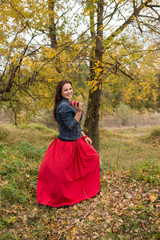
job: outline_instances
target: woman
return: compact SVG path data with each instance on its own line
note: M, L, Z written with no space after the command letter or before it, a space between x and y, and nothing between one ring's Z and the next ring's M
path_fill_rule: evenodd
M60 130L59 135L51 144L47 150L41 165L40 167L37 184L37 203L48 205L54 207L58 207L75 204L81 201L92 197L99 192L100 184L100 177L99 156L98 154L91 145L92 141L89 137L85 135L81 128L82 110L82 103L74 101L70 102L73 94L72 83L66 79L58 83L56 90L54 112L54 116L59 125Z

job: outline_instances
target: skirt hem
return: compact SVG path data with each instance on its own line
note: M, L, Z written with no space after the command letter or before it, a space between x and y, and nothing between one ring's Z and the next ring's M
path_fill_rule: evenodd
M45 203L41 203L37 201L38 204L45 205L52 207L56 207L57 208L67 206L71 206L75 204L79 203L85 200L90 199L97 195L99 193L100 189L97 191L95 192L97 193L90 195L92 196L85 197L78 200L78 199L74 201L71 202L73 203L55 204Z

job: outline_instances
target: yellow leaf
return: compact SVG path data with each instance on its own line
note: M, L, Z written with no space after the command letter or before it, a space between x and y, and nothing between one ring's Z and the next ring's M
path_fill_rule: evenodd
M119 0L117 4L119 4L125 0Z
M77 206L74 206L73 208L76 212L78 210Z
M92 222L95 220L95 217L91 215L89 215L88 220Z
M26 224L27 222L27 215L23 215L22 220L23 224Z
M53 81L53 79L48 79L48 81L49 83Z
M156 201L157 197L156 195L152 194L151 195L150 193L149 198L152 203Z
M75 235L77 227L74 227L71 232L74 236Z
M97 36L99 39L101 42L101 37L99 36Z

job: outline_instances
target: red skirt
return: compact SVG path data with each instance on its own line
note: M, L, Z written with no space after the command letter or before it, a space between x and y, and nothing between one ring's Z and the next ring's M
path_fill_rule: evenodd
M67 205L71 205L79 202L83 200L91 198L99 192L100 184L100 171L99 156L95 149L90 145L89 145L81 138L75 141L63 141L57 138L51 143L51 144L47 150L40 167L37 183L37 203L42 204L48 205L54 207L59 207Z

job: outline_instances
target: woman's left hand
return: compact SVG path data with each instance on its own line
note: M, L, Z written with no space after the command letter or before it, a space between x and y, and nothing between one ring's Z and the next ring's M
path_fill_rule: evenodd
M88 137L87 137L83 140L85 140L87 144L91 145L92 144L92 140Z

